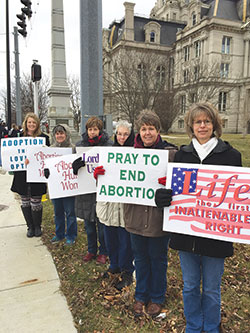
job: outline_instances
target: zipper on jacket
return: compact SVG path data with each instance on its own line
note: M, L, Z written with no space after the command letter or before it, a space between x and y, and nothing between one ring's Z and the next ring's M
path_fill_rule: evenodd
M192 252L194 252L195 248L195 240L193 241Z

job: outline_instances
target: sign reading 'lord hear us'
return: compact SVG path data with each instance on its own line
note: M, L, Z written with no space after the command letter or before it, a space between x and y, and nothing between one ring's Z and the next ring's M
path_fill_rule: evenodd
M193 165L181 163L168 163L167 183L165 187L173 189L173 199L170 207L164 209L164 222L163 229L167 231L235 242L250 244L250 168L207 165Z

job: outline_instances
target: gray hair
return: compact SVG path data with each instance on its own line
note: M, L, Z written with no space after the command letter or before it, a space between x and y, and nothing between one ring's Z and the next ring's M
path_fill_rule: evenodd
M129 134L131 133L132 125L133 124L131 124L126 120L119 120L117 124L116 125L115 133L117 133L117 132L120 127L124 127L128 129L129 130Z

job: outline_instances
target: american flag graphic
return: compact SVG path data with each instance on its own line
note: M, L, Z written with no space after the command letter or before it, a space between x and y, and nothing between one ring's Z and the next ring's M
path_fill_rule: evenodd
M172 229L173 222L178 222L180 232L189 234L218 239L229 240L233 240L244 243L250 243L250 168L230 167L224 166L196 165L190 168L190 164L173 163L169 163L167 178L168 179L167 188L171 187L173 191L173 200L169 209L165 209L164 216L164 230L178 232ZM233 227L234 232L231 231Z
M181 194L183 191L184 179L187 172L187 171L191 173L190 182L188 190L189 193L194 192L195 192L196 188L197 180L197 175L198 169L196 168L182 168L178 167L180 168L173 168L172 177L172 186L171 186L174 195Z

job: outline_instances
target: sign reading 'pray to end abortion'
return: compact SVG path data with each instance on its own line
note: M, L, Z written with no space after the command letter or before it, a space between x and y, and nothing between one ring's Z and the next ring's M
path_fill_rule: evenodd
M164 209L164 219L163 230L173 232L234 242L245 243L250 244L250 168L222 166L189 164L179 163L169 163L168 168L166 188L172 188L173 192L173 199L170 207Z
M154 198L156 189L162 187L158 182L158 178L166 175L168 160L168 150L140 149L121 147L100 147L100 164L105 168L105 175L98 176L97 197L97 201L117 202L138 204L143 205L155 206Z
M18 138L11 138L1 139L1 148L2 164L2 168L7 171L21 171L26 170L25 160L27 156L26 148L32 146L41 146L45 145L45 138L39 137L20 137Z

